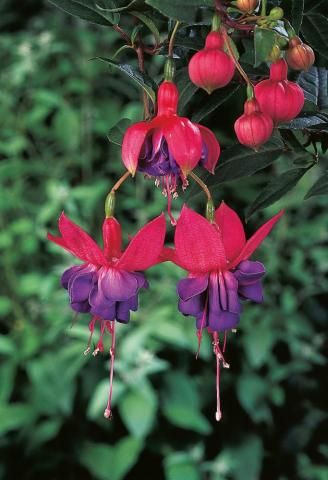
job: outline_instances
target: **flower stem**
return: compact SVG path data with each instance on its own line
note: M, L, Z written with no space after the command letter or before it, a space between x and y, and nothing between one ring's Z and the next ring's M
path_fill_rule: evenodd
M130 175L130 171L127 171L115 184L110 191L107 196L105 200L105 212L106 218L108 218L113 217L115 208L115 194L116 192L124 182Z
M180 23L181 22L177 21L172 31L169 42L168 51L168 55L169 57L173 57L173 49L175 36L179 27Z
M194 172L190 172L189 174L203 190L207 197L208 201L212 201L212 196L207 186Z
M120 187L124 182L130 175L130 173L128 170L115 184L112 188L111 190L111 194L113 192L115 193Z
M225 45L229 53L229 54L234 62L237 69L244 80L245 80L246 84L252 86L252 84L249 78L237 59L235 54L230 44L230 40L226 30L223 26L221 30L225 43Z
M261 9L261 16L264 16L262 17L266 16L266 8L267 0L262 0Z

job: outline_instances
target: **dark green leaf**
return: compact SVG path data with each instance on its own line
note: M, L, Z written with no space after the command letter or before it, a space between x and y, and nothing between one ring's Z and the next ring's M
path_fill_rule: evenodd
M316 105L317 105L320 110L328 108L328 70L324 68L321 68L313 66L309 71L302 72L299 76L297 83L301 86L304 92L306 100L307 100Z
M328 193L328 172L325 172L312 186L304 198L307 199L314 196L321 195L327 195Z
M314 129L318 131L326 131L328 122L328 114L322 113L318 113L314 115L310 114L299 117L293 120L287 124L280 125L279 128L283 129L287 128L287 129L310 130Z
M128 64L123 64L119 63L114 60L108 58L102 57L96 57L106 63L107 63L123 72L135 82L139 86L145 91L154 104L156 100L156 96L155 92L157 87L154 81L149 77L145 74L141 73L139 70L135 69Z
M255 27L254 38L255 60L254 68L258 66L263 62L267 61L269 56L276 41L276 33L272 30L259 27Z
M116 125L111 128L107 136L108 140L112 143L116 145L121 146L122 144L124 134L126 130L131 124L131 120L123 118Z
M184 108L199 88L193 84L190 80L187 67L177 70L175 77L175 81L179 91L179 112L183 112Z
M113 14L108 12L102 11L97 5L101 6L110 4L108 2L103 0L99 0L96 2L92 0L48 0L59 8L72 15L91 22L107 26L110 24L117 24L119 20L119 15L114 13ZM114 2L110 2L111 5L114 6Z
M225 102L235 93L240 89L240 85L230 85L223 89L219 89L210 95L206 97L205 101L202 102L202 106L193 114L192 119L195 122L199 122L208 115L215 111L219 106Z
M304 0L292 0L292 10L291 15L292 21L292 25L296 33L298 34L302 23L303 18L304 6Z
M160 35L159 31L153 20L148 16L142 13L135 11L131 11L130 14L137 18L146 25L151 32L154 36L155 42L157 45L161 43Z
M189 50L191 50L198 51L204 47L204 40L199 36L195 36L191 37L188 35L182 35L180 32L176 35L174 44L177 46L185 48Z
M201 7L213 7L213 2L210 0L183 0L178 2L175 0L146 0L146 3L154 8L166 16L173 19L188 23L192 23L195 21L197 10Z
M214 185L242 177L251 175L256 172L272 164L283 152L283 143L278 138L273 138L263 146L259 152L256 152L246 147L239 145L235 145L225 150L221 156L218 167L214 176L207 175L208 185Z
M305 38L312 47L323 57L328 61L328 51L326 47L328 43L328 19L320 14L308 14L303 17L302 32Z
M247 220L257 211L266 207L273 204L294 187L303 176L308 170L308 168L294 168L287 171L276 177L270 182L266 186L259 194L254 201L247 210L246 215Z

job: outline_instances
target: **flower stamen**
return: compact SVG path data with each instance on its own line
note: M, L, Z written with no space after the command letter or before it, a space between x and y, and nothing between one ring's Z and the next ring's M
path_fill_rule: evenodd
M111 332L112 340L110 349L109 354L110 352L110 361L109 382L110 382L109 389L108 400L106 408L104 412L104 417L108 419L112 419L112 415L111 404L112 400L113 380L114 370L115 352L116 338L115 325L115 321L111 321Z

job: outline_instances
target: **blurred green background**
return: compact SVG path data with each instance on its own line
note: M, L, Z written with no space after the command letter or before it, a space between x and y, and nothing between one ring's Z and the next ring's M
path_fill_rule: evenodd
M193 319L178 314L175 286L184 273L172 264L157 266L148 273L152 289L141 294L141 307L128 326L119 325L114 397L114 418L111 423L103 418L108 386L108 356L83 356L88 336L88 316L80 316L74 325L65 290L59 288L60 275L73 259L45 240L47 231L57 232L57 218L62 210L99 240L103 212L104 196L123 171L119 149L106 140L109 129L122 118L141 119L140 93L131 83L92 57L112 54L120 44L116 32L72 18L46 3L32 0L1 1L0 73L0 252L1 278L0 311L0 479L113 480L148 478L171 480L328 480L327 410L327 362L325 357L328 283L327 233L328 217L325 197L317 196L303 202L304 194L314 182L316 174L312 169L288 196L252 219L246 229L250 233L283 206L287 212L256 256L268 267L265 282L266 301L262 306L246 305L238 333L229 335L226 357L232 367L222 373L223 420L215 423L215 361L209 341L204 340L199 361L194 360L197 344ZM140 177L126 182L118 194L117 215L124 228L125 238L165 208L165 200L153 184ZM273 172L286 167L287 158L256 175L214 188L215 201L224 199L243 216L246 207ZM209 117L206 124L213 128L225 147L233 141L231 125L242 99L232 98L224 110ZM191 192L187 203L202 212L204 198ZM181 208L182 198L174 202L175 214ZM160 60L151 67L156 75ZM172 228L167 237L172 241Z

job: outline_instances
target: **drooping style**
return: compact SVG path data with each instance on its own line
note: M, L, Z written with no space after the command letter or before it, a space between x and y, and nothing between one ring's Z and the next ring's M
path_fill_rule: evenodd
M174 242L175 250L166 249L164 254L169 259L187 271L189 276L178 283L179 309L184 315L195 317L197 330L200 344L202 331L205 327L212 333L216 353L220 361L225 362L218 341L218 333L236 328L239 323L243 300L249 300L259 303L263 301L261 279L265 273L265 269L262 263L248 259L268 234L284 212L280 212L263 225L250 239L246 241L244 228L237 214L223 202L216 211L213 223L185 206L177 223ZM221 417L220 405L218 401L217 420Z
M66 250L84 263L71 267L64 272L61 279L62 286L68 291L71 309L79 313L92 313L92 319L88 327L91 332L86 353L89 352L93 334L96 323L100 323L100 338L94 352L103 351L103 336L108 331L112 337L112 345L110 350L111 360L111 377L109 398L105 414L106 418L111 416L111 398L115 348L115 321L122 323L128 323L130 319L130 312L138 310L138 294L140 289L148 287L148 282L142 272L159 262L164 242L166 226L165 218L163 214L147 224L133 237L126 249L122 252L122 237L120 225L114 217L106 218L103 224L103 249L101 249L85 231L69 219L63 213L59 219L59 229L61 236L56 237L48 233L48 239Z

